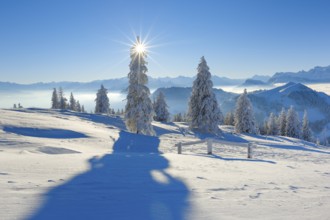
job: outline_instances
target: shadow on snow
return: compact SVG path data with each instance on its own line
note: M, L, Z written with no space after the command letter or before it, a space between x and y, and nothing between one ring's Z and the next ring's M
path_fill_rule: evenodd
M188 190L184 183L168 174L165 169L169 167L169 161L162 156L158 151L159 141L158 137L153 137L133 134L121 131L119 139L115 143L113 147L113 154L108 154L100 158L93 158L89 160L90 168L88 171L77 176L62 185L56 187L50 191L45 196L45 202L32 216L26 219L32 220L43 219L51 220L56 219L141 219L145 220L158 219L185 219L186 210L190 207L187 201L189 195ZM156 172L163 176L162 181L158 181L153 177L152 172Z
M85 134L70 130L58 129L46 129L26 127L21 127L5 126L4 128L3 126L3 131L20 135L33 137L46 138L62 139L77 138L82 138L89 137L85 135Z

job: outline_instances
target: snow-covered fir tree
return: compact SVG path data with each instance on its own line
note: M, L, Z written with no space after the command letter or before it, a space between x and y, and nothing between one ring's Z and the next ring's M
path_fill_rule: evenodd
M279 135L284 136L286 136L286 112L284 108L283 107L278 118L279 134Z
M213 84L211 78L211 73L209 72L209 68L204 57L202 57L197 69L198 73L196 78L193 83L192 91L188 106L188 117L190 128L196 128L202 132L211 133L218 133L220 130L218 126L222 123L223 117L221 112L215 95L212 88Z
M82 105L81 108L81 112L84 113L86 112L85 109L84 105Z
M137 36L137 40L131 49L130 54L131 61L129 66L130 70L128 74L129 82L127 98L127 102L125 108L125 123L128 130L135 133L149 135L154 135L155 133L152 127L151 123L153 119L153 108L152 103L150 99L150 91L147 86L148 78L146 74L147 70L145 58L146 58L147 54L143 44Z
M64 93L62 87L60 87L58 91L59 106L57 107L60 109L66 109L67 107L67 100L64 96Z
M13 106L14 109L17 109L17 105L15 103Z
M80 100L76 101L76 108L75 106L76 110L74 111L81 112L82 111L81 106L79 101Z
M156 99L153 104L155 114L154 119L155 121L166 122L169 120L169 115L167 103L166 103L164 94L161 92L160 91Z
M266 118L259 126L259 133L262 135L267 135L268 120Z
M302 131L302 139L306 141L312 141L312 135L309 125L308 115L306 110L305 110L303 118Z
M252 106L250 101L247 95L247 93L246 89L245 89L243 94L239 96L236 103L235 116L235 131L239 133L247 133L256 134L257 132L256 123Z
M97 114L104 113L108 114L110 109L109 99L107 95L108 93L107 89L102 85L101 84L101 88L98 91L96 95L95 103L96 101L95 112Z
M287 113L286 122L286 136L290 137L299 138L300 138L300 124L298 116L296 111L295 111L293 106L291 106Z
M234 116L233 111L232 113L231 111L227 113L224 120L224 124L227 125L232 125L233 127L234 123Z
M77 104L72 92L71 92L70 96L69 105L69 109L73 111L77 111Z
M267 122L267 134L270 135L277 135L278 133L278 129L277 125L276 118L275 114L272 111L272 114L271 112Z
M178 114L174 114L173 117L173 122L183 122L183 118L182 113L176 113Z
M59 108L59 104L58 93L55 87L53 90L52 97L51 102L52 100L52 104L51 108L53 109L57 109Z

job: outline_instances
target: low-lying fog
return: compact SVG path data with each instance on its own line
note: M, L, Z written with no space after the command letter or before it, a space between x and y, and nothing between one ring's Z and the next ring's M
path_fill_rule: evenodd
M52 90L48 91L43 90L41 91L33 91L7 92L0 92L0 108L12 108L14 104L20 103L24 108L34 107L43 108L50 108L51 104ZM81 92L77 92L73 94L76 100L79 100L80 104L84 106L87 112L93 111L95 107L95 103L96 93ZM108 92L108 96L110 100L110 107L115 109L115 110L124 108L126 101L126 94L122 93L119 91ZM70 93L65 93L65 96L69 101Z
M50 108L51 102L52 90L43 90L39 91L9 91L11 92L0 91L0 108L12 108L14 104L20 103L25 108L33 107L46 108ZM76 100L79 100L80 104L84 106L87 112L93 111L95 107L96 92L74 92L74 96ZM124 108L126 103L126 93L119 91L109 91L108 96L110 100L110 107L115 109L115 110ZM330 83L325 83L323 84L308 84L307 86L317 91L323 92L330 95ZM243 87L233 86L223 86L219 87L214 87L229 92L238 93L242 93L244 89ZM249 92L266 88L255 87L251 87L247 89ZM70 91L65 91L65 96L68 100L70 96ZM155 89L151 89L151 93L155 91ZM275 85L280 87L280 84Z

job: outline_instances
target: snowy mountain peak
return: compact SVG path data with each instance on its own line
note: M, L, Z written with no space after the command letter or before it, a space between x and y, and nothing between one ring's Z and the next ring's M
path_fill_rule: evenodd
M284 93L288 94L292 92L298 92L307 91L311 91L313 90L308 87L300 83L296 83L290 82L288 83L281 87L282 88L278 91L283 94Z

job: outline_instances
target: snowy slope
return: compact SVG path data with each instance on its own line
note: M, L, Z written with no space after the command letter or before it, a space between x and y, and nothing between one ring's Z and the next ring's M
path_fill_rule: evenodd
M185 124L170 124L154 123L154 127L157 133L156 137L137 135L126 132L121 118L87 114L79 114L66 111L53 111L42 109L24 109L20 111L0 110L0 220L13 219L328 219L330 206L330 150L291 138L241 135L234 134L231 127L223 127L223 135L215 139L231 141L233 145L214 144L214 155L207 155L205 144L184 147L182 156L177 154L174 145L180 141L184 142L198 140L203 136L188 131ZM254 142L254 159L246 159L246 148L234 144Z

